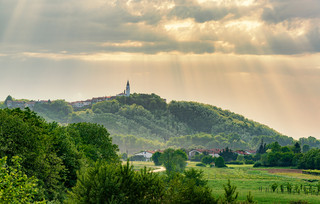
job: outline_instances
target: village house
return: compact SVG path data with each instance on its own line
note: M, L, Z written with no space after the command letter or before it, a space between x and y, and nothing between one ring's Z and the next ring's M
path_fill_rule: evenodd
M151 159L152 155L156 152L154 151L144 151L134 154L136 156L143 156L146 160L147 161L151 161Z
M17 108L24 109L25 107L25 101L14 101L8 100L7 103L7 107L10 108Z
M27 107L31 109L32 111L36 103L35 101L29 101L31 102L27 102L25 103L25 107Z
M206 152L213 157L217 157L221 156L219 154L221 150L219 149L196 149L189 151L188 155L190 159L191 158L193 157L197 154L201 154L205 152Z

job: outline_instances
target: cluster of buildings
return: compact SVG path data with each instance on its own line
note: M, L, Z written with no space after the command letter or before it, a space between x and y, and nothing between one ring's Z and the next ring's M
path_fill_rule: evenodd
M32 111L33 109L35 105L35 104L40 103L40 104L43 103L47 103L51 100L46 100L30 101L18 101L8 100L7 103L7 107L10 108L21 108L19 109L30 108Z
M83 101L77 101L69 103L73 108L78 109L83 107L87 107L92 105L93 104L103 101L106 101L114 99L118 96L126 96L126 97L130 96L130 86L129 81L127 81L126 88L123 92L118 94L115 96L98 97L90 99ZM48 103L51 101L49 100L28 101L20 101L8 100L7 103L7 107L10 108L19 108L23 109L29 107L32 111L36 103Z
M223 149L194 149L190 151L189 150L188 155L189 159L193 157L198 154L203 154L201 153L207 152L208 154L209 155L213 157L219 157L219 155L221 151L222 153ZM133 155L139 156L141 156L145 157L146 161L150 161L152 156L156 151L144 151L140 152ZM254 154L257 152L253 150L235 150L233 152L239 155L243 155L243 156L247 155ZM162 152L161 150L160 152Z
M112 100L116 98L118 96L126 96L126 97L130 96L130 86L129 81L127 81L126 88L123 92L116 95L117 96L112 96L98 97L90 99L83 101L79 101L71 102L70 105L74 108L76 109L89 106L96 103L104 101Z

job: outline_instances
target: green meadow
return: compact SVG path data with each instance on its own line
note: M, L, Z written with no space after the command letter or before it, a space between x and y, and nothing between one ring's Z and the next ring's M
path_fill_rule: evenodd
M260 203L289 203L292 201L299 201L297 200L305 201L309 203L320 203L320 194L318 195L318 188L317 187L320 176L305 174L294 172L286 172L286 168L253 168L252 165L228 165L228 168L221 168L199 167L196 166L196 162L188 162L187 168L194 168L203 170L205 176L208 180L208 183L213 193L216 197L223 196L224 192L223 186L227 183L228 179L230 179L232 185L236 185L239 193L238 201L245 201L249 190L254 197L254 200ZM132 162L136 169L143 168L143 166L147 166L149 168L158 168L151 162ZM279 185L274 193L270 186L275 183ZM292 187L291 193L288 192L287 187L288 182ZM281 192L280 185L283 185L283 192ZM273 173L267 171L272 169ZM313 192L311 194L310 185Z

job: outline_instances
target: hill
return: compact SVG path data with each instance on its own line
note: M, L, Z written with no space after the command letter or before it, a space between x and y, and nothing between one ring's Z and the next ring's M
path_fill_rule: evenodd
M210 105L195 102L177 101L172 101L168 103L158 95L152 94L138 94L134 93L127 97L123 96L117 97L113 100L105 101L97 103L85 109L74 110L68 103L62 100L53 101L49 103L36 104L34 110L48 121L56 121L63 124L82 122L89 122L101 124L106 127L114 139L114 142L119 145L120 150L132 152L144 149L154 149L166 147L203 148L223 148L227 146L236 149L256 149L262 137L266 143L277 141L282 145L292 144L293 139L283 135L267 126L248 119L241 115Z

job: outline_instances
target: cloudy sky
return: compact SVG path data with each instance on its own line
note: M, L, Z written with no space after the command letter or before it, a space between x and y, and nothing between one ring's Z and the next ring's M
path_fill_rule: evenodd
M4 100L9 94L16 98L39 99L65 99L69 101L82 100L98 96L115 95L125 88L126 81L130 80L132 92L143 93L155 93L169 100L180 100L195 101L211 104L240 114L269 126L284 134L297 138L311 136L320 137L320 4L318 0L126 0L0 0L0 100Z

